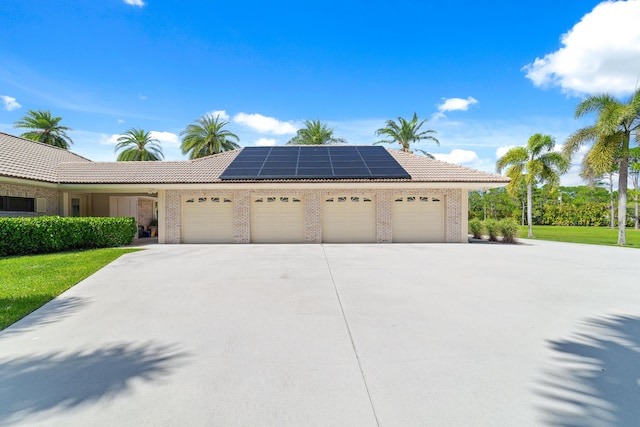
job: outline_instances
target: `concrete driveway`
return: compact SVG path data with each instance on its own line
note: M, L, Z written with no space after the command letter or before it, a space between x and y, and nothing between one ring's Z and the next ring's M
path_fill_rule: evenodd
M515 246L482 244L460 245L282 245L150 246L145 251L124 256L31 315L0 333L0 425L81 426L377 426L638 426L640 416L640 250L543 242L529 242Z

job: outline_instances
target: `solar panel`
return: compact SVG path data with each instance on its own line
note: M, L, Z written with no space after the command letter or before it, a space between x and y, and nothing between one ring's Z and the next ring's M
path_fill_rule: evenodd
M406 179L411 177L390 154L385 148L377 146L278 146L274 147L245 147L237 156L220 176L220 180L257 180L290 179Z

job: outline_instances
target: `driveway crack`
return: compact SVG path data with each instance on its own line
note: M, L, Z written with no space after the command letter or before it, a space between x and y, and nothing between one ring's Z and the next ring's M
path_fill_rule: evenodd
M374 418L378 427L381 425L376 412L369 387L367 383L361 362L358 352L349 323L346 317L344 309L336 284L330 264L328 260L324 245L321 245L333 286L337 299L353 350L360 372L363 382L370 404Z

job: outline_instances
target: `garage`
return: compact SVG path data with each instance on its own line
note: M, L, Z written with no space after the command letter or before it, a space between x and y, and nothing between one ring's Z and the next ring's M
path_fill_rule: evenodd
M305 232L304 205L301 198L283 195L277 196L267 196L253 197L251 200L251 227L250 234L252 243L303 243L305 240Z
M444 204L442 196L398 196L393 198L392 217L392 241L399 243L422 243L445 242L444 223Z
M376 211L374 198L370 196L352 195L343 195L339 196L328 196L323 198L322 217L322 241L329 243L371 243L376 242Z
M202 196L200 197L187 197L183 198L182 209L182 243L234 243L233 201L230 197L212 196Z

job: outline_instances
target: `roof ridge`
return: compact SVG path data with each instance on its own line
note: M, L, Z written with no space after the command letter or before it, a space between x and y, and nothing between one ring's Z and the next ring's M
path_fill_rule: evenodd
M62 150L63 151L69 153L73 155L81 158L87 161L91 162L93 161L89 159L76 153L64 148L58 147L38 141L7 133L0 130L0 134L30 142L31 143L38 144L42 146L47 147L50 149Z

